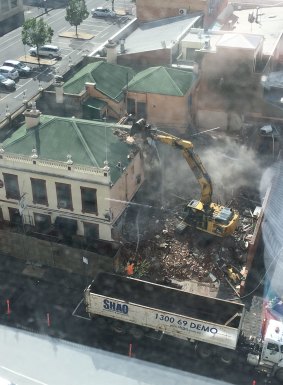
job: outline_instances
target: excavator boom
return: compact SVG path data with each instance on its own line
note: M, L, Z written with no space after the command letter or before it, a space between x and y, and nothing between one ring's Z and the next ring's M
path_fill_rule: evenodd
M171 135L162 135L155 133L143 118L133 124L130 135L132 136L138 133L142 135L143 138L149 142L149 138L174 147L180 149L185 159L201 187L201 196L199 201L193 200L186 205L184 219L177 228L181 231L190 226L217 236L223 237L232 234L235 230L237 226L239 216L238 212L220 205L212 203L212 199L213 189L211 180L199 156L194 152L193 145L190 141L184 140Z

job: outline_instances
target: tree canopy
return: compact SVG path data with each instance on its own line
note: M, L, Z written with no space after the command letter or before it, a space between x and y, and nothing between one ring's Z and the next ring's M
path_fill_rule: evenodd
M24 45L35 46L37 49L37 54L38 54L38 48L43 45L51 42L54 32L52 28L41 18L37 19L35 17L24 22L22 29L22 41ZM39 62L39 55L37 57Z
M76 36L78 36L77 29L77 28L82 22L84 20L89 17L89 13L86 6L85 0L69 0L66 10L66 15L65 20L69 22L71 26L75 26L76 30Z

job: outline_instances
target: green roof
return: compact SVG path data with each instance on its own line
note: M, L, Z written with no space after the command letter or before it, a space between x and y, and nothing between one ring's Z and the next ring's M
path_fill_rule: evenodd
M191 87L194 82L195 77L193 73L177 69L163 67L151 67L147 69L136 74L133 79L129 82L128 86L128 90L133 92L148 93L176 96L184 96Z
M102 61L88 64L79 71L70 79L64 84L64 93L75 94L81 93L85 88L85 83L96 83L96 89L113 100L118 101L122 100L124 87L126 87L128 82L133 78L134 72L131 68L109 63Z
M124 168L129 163L127 156L130 151L130 146L113 133L114 129L113 125L106 123L70 118L56 117L45 115L41 115L40 120L40 124L34 128L27 129L25 124L16 131L7 139L3 142L3 147L7 152L30 156L35 147L37 151L38 158L66 162L68 153L72 156L72 160L74 164L87 165L102 168L107 157L112 182L115 183L121 174L120 170L117 166L119 161ZM106 141L107 143L107 152L106 149Z

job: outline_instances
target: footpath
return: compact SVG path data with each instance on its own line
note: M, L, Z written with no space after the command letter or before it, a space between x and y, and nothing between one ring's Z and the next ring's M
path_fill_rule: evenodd
M53 8L49 8L49 6L46 10L44 7L38 7L30 5L24 5L24 13L25 21L30 19L39 17L49 13Z

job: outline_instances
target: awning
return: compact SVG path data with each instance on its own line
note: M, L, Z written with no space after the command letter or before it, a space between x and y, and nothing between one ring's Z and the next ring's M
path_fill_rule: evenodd
M107 105L107 103L101 100L94 98L90 98L86 100L81 104L84 106L94 109L100 110L106 107Z

